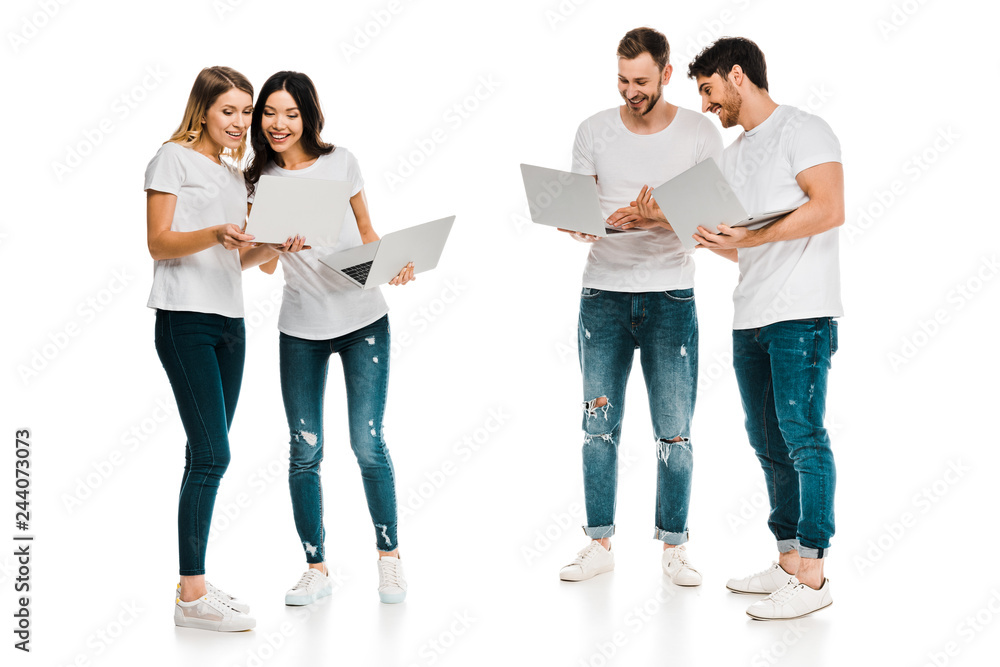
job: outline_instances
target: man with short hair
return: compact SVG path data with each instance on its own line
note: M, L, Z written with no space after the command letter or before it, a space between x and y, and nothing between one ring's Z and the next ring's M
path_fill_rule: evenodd
M740 263L740 281L734 293L734 366L744 408L746 430L765 474L771 509L768 524L777 541L779 560L761 573L727 582L730 591L770 595L747 608L749 616L765 620L798 618L832 604L829 581L823 577L823 565L834 529L835 464L824 420L828 374L838 343L836 317L843 316L839 279L838 227L845 221L840 143L827 123L812 114L773 101L769 96L764 55L754 42L744 38L722 38L701 52L689 65L688 76L696 79L705 112L716 113L724 127L742 126L744 132L724 152L721 169L748 211L797 209L782 220L756 230L719 225L714 231L699 226L698 243Z
M624 407L625 390L635 350L639 348L655 436L658 465L654 536L663 542L662 569L676 585L698 586L703 577L688 561L684 545L688 539L687 519L691 485L692 451L690 428L696 395L698 332L693 286L694 272L693 251L686 251L669 225L640 217L633 201L645 184L661 184L709 157L721 159L721 135L703 115L670 104L661 94L672 73L667 39L655 29L638 28L628 32L618 45L618 88L625 104L595 114L579 125L573 148L573 172L595 176L603 216L614 225L635 230L602 237L575 237L593 242L584 273L578 329L579 355L584 386L583 421L585 436L582 450L587 523L583 531L592 540L560 574L560 579L578 582L614 568L609 539L613 536L618 472L617 457Z

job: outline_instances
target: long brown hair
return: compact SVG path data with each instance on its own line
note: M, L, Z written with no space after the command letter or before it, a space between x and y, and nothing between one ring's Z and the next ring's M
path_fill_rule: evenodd
M279 90L287 91L294 100L300 112L303 124L303 130L300 142L305 153L312 158L328 154L334 150L336 146L324 142L321 136L325 121L314 84L308 76L302 73L290 71L281 71L269 77L262 87L254 109L250 130L251 142L254 154L245 174L248 190L252 193L263 170L269 161L274 161L277 154L270 146L262 129L262 118L267 100L271 94Z

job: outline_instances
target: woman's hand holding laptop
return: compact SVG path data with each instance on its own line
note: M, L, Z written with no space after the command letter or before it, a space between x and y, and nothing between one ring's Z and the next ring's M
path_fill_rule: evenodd
M401 269L398 275L389 281L389 285L404 285L408 282L415 280L414 270L414 266L413 262L410 262Z

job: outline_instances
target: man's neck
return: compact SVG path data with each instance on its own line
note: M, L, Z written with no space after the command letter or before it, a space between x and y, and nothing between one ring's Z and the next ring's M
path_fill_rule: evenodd
M630 112L625 105L621 106L619 112L622 120L627 129L636 134L652 134L662 131L672 122L676 115L678 107L661 98L650 112L638 118Z
M743 127L744 131L751 131L767 120L774 111L779 105L772 100L768 93L762 91L758 93L746 96L743 99L740 114L739 124Z

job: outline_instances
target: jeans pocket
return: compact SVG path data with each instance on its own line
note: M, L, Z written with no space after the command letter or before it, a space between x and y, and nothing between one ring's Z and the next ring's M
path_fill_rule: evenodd
M167 315L164 311L157 309L155 314L154 331L154 343L158 343L162 339Z
M581 298L592 298L600 295L602 291L587 287L583 287L581 293Z
M246 341L245 319L241 318L230 318L227 322L223 335L224 338L231 341L236 345L245 345Z
M830 324L830 353L831 357L839 350L838 330L838 322L832 318L829 318Z
M688 288L682 289L664 291L663 294L668 298L674 301L690 301L694 299L694 292L693 288Z

